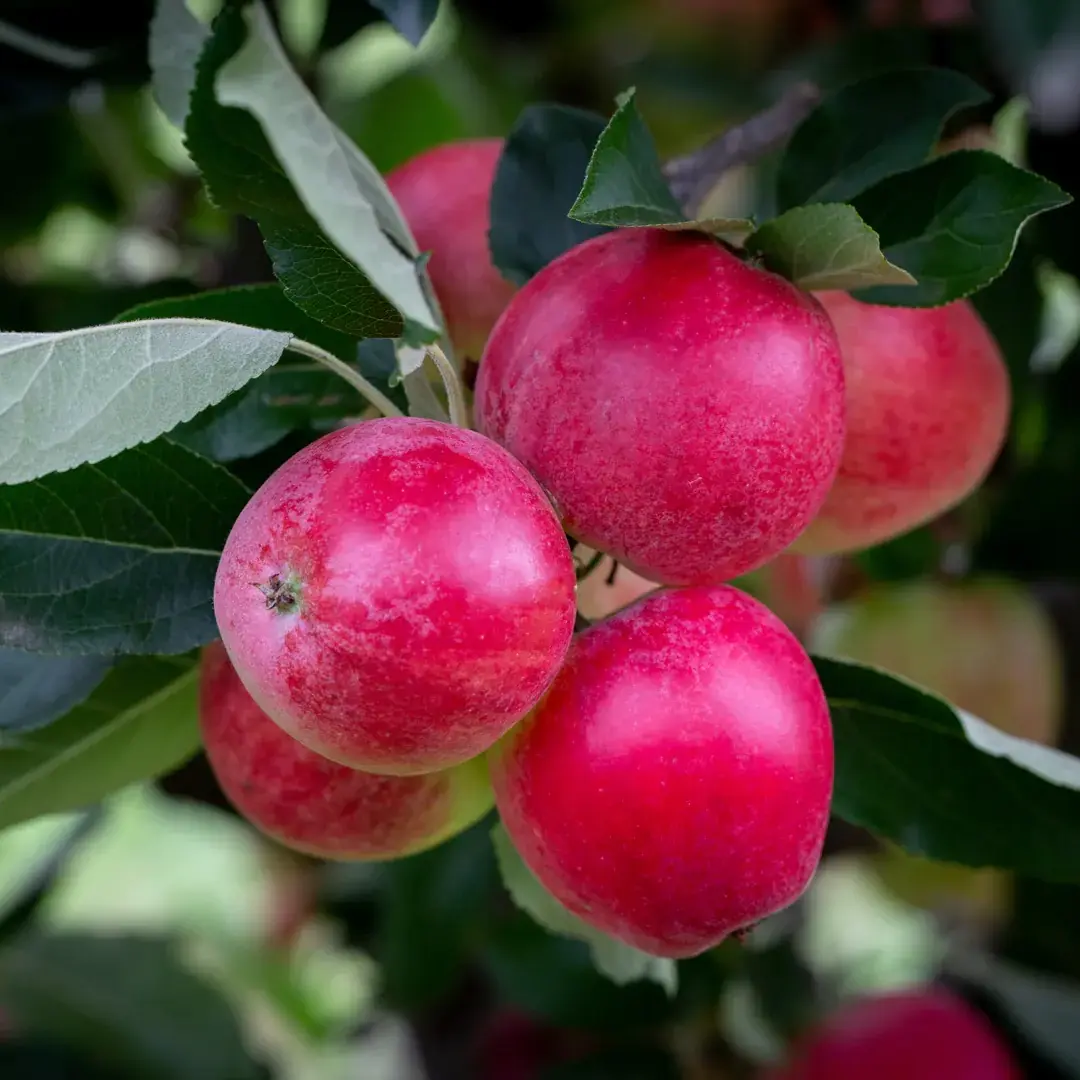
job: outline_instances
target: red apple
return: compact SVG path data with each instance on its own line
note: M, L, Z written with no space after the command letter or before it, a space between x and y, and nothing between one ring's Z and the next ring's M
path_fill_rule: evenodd
M819 554L860 550L910 530L961 502L985 478L1005 438L1010 410L1010 382L999 348L972 306L964 300L931 310L865 304L840 291L818 294L833 322L841 345L847 385L847 436L839 474L819 515L794 546L797 551Z
M846 1004L801 1043L786 1066L769 1074L772 1080L1021 1080L1021 1074L1009 1051L985 1017L960 998L943 988L922 988L859 999Z
M656 592L577 635L565 665L538 707L489 754L497 805L510 836L533 873L569 909L591 925L652 954L671 957L693 956L793 902L805 889L819 861L828 817L833 775L833 753L829 712L813 666L797 640L768 609L732 586L696 587Z
M781 278L749 265L704 233L627 228L601 235L567 252L535 276L513 299L492 333L480 364L475 403L478 426L527 465L552 497L568 531L585 544L605 552L644 578L667 584L707 584L725 581L763 564L790 544L819 510L839 464L844 428L843 370L835 334L816 300Z
M492 264L488 239L490 224L489 208L491 188L504 141L492 138L452 142L423 152L390 172L385 180L400 207L421 251L431 253L427 268L454 344L463 356L478 358L491 329L515 290Z
M1064 662L1052 622L1037 602L1023 587L1006 581L980 580L949 585L925 581L878 587L826 611L815 623L810 639L812 651L865 663L892 671L933 690L962 709L1012 734L1052 745L1057 739L1063 720Z
M492 797L483 756L446 771L419 776L384 776L361 772L327 760L291 738L263 712L242 684L223 647L216 642L204 651L200 691L200 720L206 754L221 787L236 809L256 827L290 848L323 858L343 860L384 860L408 855L435 846L475 822L491 807Z
M565 657L575 617L575 573L570 550L551 506L526 470L500 447L476 433L425 419L397 418L363 422L326 435L297 453L266 481L241 513L224 548L216 579L214 602L220 634L240 677L261 707L290 734L326 757L367 771L394 774L424 773L450 767L484 751L534 705Z

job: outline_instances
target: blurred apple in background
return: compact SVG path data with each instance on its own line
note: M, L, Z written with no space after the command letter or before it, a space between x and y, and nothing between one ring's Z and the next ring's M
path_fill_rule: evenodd
M939 694L958 707L1011 734L1049 745L1057 742L1063 718L1063 662L1057 637L1048 615L1024 587L1000 579L948 584L928 581L878 586L821 614L810 632L810 651L873 665L903 676Z

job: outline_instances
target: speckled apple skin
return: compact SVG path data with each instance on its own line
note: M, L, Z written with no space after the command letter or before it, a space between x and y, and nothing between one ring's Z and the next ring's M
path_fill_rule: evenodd
M730 585L657 591L576 636L566 663L540 705L489 754L497 806L512 840L535 875L564 905L588 923L651 954L678 958L694 956L794 901L806 888L819 862L827 824L833 779L833 734L824 694L809 658L792 634L767 608Z
M516 289L500 274L491 261L489 242L491 189L504 140L492 138L451 142L423 152L388 173L386 183L398 203L422 252L431 252L427 270L444 315L452 341L462 355L478 359L492 327Z
M482 753L535 704L565 657L575 618L575 573L569 548L552 507L525 469L496 444L474 432L419 418L384 418L357 424L325 436L300 451L268 479L241 513L224 548L215 583L215 611L221 636L241 679L261 707L289 733L323 756L367 771L401 775L445 769ZM292 611L271 610L259 588L276 576L291 586L297 602Z
M364 773L327 760L291 738L263 712L242 684L220 643L214 643L203 652L200 689L200 722L207 758L226 796L248 821L286 846L311 855L338 860L380 860L396 858L430 848L463 830L489 810L493 800L483 756L446 771L422 776L397 777Z
M697 233L630 228L607 233L570 250L537 274L514 298L493 331L481 361L475 400L476 425L526 464L551 495L569 533L594 548L604 551L648 580L673 585L720 583L760 566L791 543L819 510L839 464L844 428L843 372L835 333L817 301L787 281L742 262L712 238Z
M950 509L976 488L990 469L1006 437L1010 408L1010 386L1007 370L997 345L970 302L961 301L930 310L865 304L840 291L817 294L835 325L843 356L847 389L847 436L839 474L817 518L794 546L800 552L822 554L861 550L912 529Z
M843 1006L797 1046L790 1063L767 1074L769 1080L1022 1080L1022 1074L1007 1047L983 1015L946 989L927 987L857 999Z

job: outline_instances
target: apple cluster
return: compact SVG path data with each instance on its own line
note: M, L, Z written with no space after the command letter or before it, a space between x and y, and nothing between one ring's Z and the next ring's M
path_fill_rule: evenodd
M821 856L833 784L833 739L825 695L804 647L774 612L727 582L795 551L854 551L915 527L962 499L986 474L1003 438L1009 409L1007 375L994 342L966 302L931 310L876 307L835 292L812 296L703 233L648 228L611 230L564 253L517 291L498 275L488 255L488 200L501 142L484 140L436 148L387 177L416 237L459 353L480 356L472 430L420 418L384 417L338 429L301 450L266 481L236 521L218 568L214 600L221 640L204 658L201 714L207 753L227 795L252 822L288 846L333 859L387 859L420 851L467 827L494 805L526 864L564 905L590 925L657 956L692 957L794 901L807 886ZM660 587L577 633L576 571L568 536Z

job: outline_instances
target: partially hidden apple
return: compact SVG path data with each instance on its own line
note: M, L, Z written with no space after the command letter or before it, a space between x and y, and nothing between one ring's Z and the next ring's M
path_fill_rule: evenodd
M1056 743L1064 717L1064 658L1050 617L1024 587L1006 580L980 579L952 584L924 581L876 586L846 602L829 608L818 618L810 634L811 651L869 664L897 673L936 692L960 708L1013 735L1048 744Z
M526 470L503 450L480 434L425 419L387 418L358 423L325 436L298 452L265 482L241 513L224 547L215 582L214 605L221 636L242 681L262 708L289 733L323 756L366 771L405 775L446 769L486 750L534 705L565 657L575 618L575 574L570 550L551 505Z
M989 471L1003 443L1010 413L1010 383L999 348L971 304L962 300L932 310L865 304L840 291L817 294L833 322L842 349L847 391L847 434L839 474L819 514L793 547L798 552L822 554L861 550L913 529L956 505L975 489Z
M491 189L504 141L498 138L459 140L429 149L392 170L386 177L387 185L399 205L421 251L430 253L427 269L454 344L463 356L478 359L491 329L516 288L498 272L491 259L489 243Z
M567 908L591 925L651 954L677 958L694 956L793 902L806 888L819 862L827 824L833 777L832 733L826 700L808 655L778 618L751 597L728 585L656 591L576 636L565 665L536 709L489 753L498 810L514 844L537 877Z
M485 761L482 756L446 771L419 776L382 776L358 771L322 758L288 735L264 713L242 684L220 642L204 649L200 689L200 721L206 756L226 796L247 820L283 845L311 855L334 860L387 860L432 848L477 821L493 804Z
M1021 1074L1012 1054L986 1018L961 998L943 988L925 987L866 997L847 1003L799 1042L788 1064L768 1074L769 1080L1021 1080Z
M492 333L481 361L475 395L476 426L524 462L550 494L569 534L649 580L671 585L712 584L729 580L765 563L795 540L819 510L839 465L844 433L844 381L839 348L831 323L815 299L781 278L742 261L711 236L645 228L614 230L567 251L532 278L511 301Z

